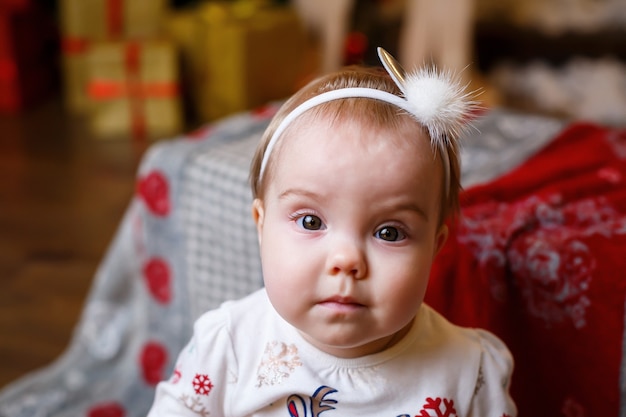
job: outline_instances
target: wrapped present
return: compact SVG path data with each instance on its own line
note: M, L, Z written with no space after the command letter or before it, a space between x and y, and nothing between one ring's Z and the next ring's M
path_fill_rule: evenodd
M148 38L159 34L167 6L167 0L61 0L60 9L62 31L65 36L84 38L90 40L133 39Z
M63 60L62 64L65 95L67 107L75 113L84 113L88 108L85 86L87 73L86 62L86 56L89 46L92 42L100 40L143 39L152 38L159 35L167 6L167 0L60 0L60 10Z
M199 119L197 108L198 97L200 97L198 80L201 80L202 68L200 64L201 60L200 52L196 50L199 43L197 37L197 29L195 23L198 15L195 5L192 5L179 10L171 11L166 18L164 26L166 36L175 44L179 55L179 62L180 76L179 81L181 88L181 99L187 116L190 120L195 121Z
M96 136L104 138L119 137L132 137L137 139L167 137L180 133L183 128L178 82L178 67L177 56L174 46L168 41L97 41L90 46L87 58L87 95L89 102L89 113L90 125Z
M82 38L71 38L65 37L62 41L62 56L63 94L66 107L72 112L76 114L81 114L86 112L88 108L88 102L86 92L87 66L87 57L88 43L86 39Z
M233 2L211 2L203 3L192 11L184 11L171 14L166 25L169 36L178 44L182 53L186 79L190 80L192 101L200 122L210 121L236 112L260 106L270 101L285 98L292 94L304 75L303 59L306 48L306 35L298 16L290 7L270 5L259 1L237 1Z
M34 7L30 8L0 8L0 111L12 113L20 111L48 97L57 88L58 72L57 63L58 37L52 18L40 9Z

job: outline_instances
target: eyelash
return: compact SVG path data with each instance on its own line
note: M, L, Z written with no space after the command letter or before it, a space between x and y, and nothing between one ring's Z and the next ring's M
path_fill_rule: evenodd
M314 213L308 212L297 212L289 216L290 220L295 222L301 228L305 230L314 231L321 230L325 229L325 225L323 221L322 222L321 217ZM308 229L302 224L300 223L308 216L310 216L315 218L319 220L320 222L320 228L318 229Z
M325 225L319 216L313 213L309 212L298 212L289 216L290 220L295 222L299 227L305 230L314 231L321 230L325 229ZM374 235L375 237L384 241L392 242L396 242L404 240L408 238L408 234L406 229L400 225L392 224L388 224L382 226L375 230ZM386 240L379 236L379 233L386 229L392 229L397 231L399 239L394 240ZM320 221L320 227L316 228L310 229L306 227L301 223L305 220L308 215Z
M403 227L399 225L391 224L387 224L380 227L374 232L374 236L384 241L393 242L397 242L405 240L409 237L407 230ZM392 229L397 231L399 239L394 240L389 240L383 239L379 235L384 229Z

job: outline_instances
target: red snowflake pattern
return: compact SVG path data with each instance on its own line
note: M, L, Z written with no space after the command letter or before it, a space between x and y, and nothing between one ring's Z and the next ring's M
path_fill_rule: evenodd
M196 374L192 382L195 393L199 395L203 395L208 396L213 387L213 384L207 374Z
M434 398L426 398L426 404L422 408L421 412L415 417L458 417L457 413L454 407L454 401L450 399L440 398L432 399Z
M173 372L172 377L171 375L170 382L173 384L177 384L180 380L182 376L182 373L178 367L176 367Z

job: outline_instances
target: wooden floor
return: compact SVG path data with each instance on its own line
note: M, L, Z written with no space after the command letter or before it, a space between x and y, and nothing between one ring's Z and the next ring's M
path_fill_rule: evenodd
M97 266L102 258L133 193L135 172L147 144L131 141L98 141L90 137L82 120L70 117L64 111L59 99L52 100L19 117L0 115L0 388L15 379L54 360L66 347L80 314Z

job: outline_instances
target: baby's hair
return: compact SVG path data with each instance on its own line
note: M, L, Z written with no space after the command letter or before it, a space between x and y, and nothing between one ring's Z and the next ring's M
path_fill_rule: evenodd
M272 176L273 167L280 156L280 142L297 128L301 126L295 121L282 133L276 145L278 149L272 150L263 173L263 160L270 140L281 123L295 108L310 99L326 92L348 88L367 88L386 92L398 96L403 94L388 74L381 68L372 67L352 66L339 71L325 75L311 82L296 93L282 105L264 133L258 146L251 165L250 181L253 197L263 199L265 189ZM334 119L348 118L357 119L368 127L399 131L400 129L415 128L415 140L427 140L430 133L406 112L387 102L368 98L352 97L325 102L307 110L307 117L330 117ZM449 161L449 178L442 180L440 193L441 197L441 221L457 213L459 206L458 196L460 189L460 167L458 146L456 141L446 141L445 145ZM439 150L435 146L433 150L438 157L443 159ZM448 160L441 163L447 164Z

